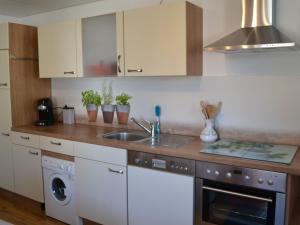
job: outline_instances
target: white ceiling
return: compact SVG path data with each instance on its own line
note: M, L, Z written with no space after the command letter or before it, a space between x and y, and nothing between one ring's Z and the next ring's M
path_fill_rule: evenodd
M37 14L56 10L60 9L89 3L98 1L102 1L100 0L0 0L0 15L2 15L14 17L19 17L17 18L29 16Z

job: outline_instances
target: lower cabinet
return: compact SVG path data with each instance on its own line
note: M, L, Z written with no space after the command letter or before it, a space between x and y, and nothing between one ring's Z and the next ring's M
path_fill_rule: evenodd
M10 191L14 191L13 178L13 170L12 151L11 128L11 110L10 95L10 91L7 87L3 88L0 84L0 105L2 106L0 114L0 188ZM0 73L5 66L0 63ZM6 74L0 74L0 81L1 77ZM1 25L0 30L1 32ZM1 37L0 40L1 43Z
M43 187L42 171L41 158L41 150L29 147L13 144L13 153L14 173L14 177L15 191L16 193L36 201L40 202L44 202Z
M86 219L105 225L127 225L127 171L125 166L121 166L75 157L76 178L75 182L76 186L76 192L78 205L77 206L79 216Z
M14 182L13 177L13 172L12 151L12 146L11 139L9 131L5 130L1 130L0 139L0 187L9 191L14 191L14 187L13 182Z

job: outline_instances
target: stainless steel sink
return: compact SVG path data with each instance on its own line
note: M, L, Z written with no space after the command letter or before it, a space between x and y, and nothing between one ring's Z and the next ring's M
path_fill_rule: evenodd
M145 139L150 138L148 134L144 133L136 132L131 132L123 131L121 132L115 132L104 134L103 137L104 138L115 140L127 141L131 142L144 140Z
M147 145L153 147L165 147L169 148L176 149L188 144L194 140L196 138L185 136L177 135L165 134L161 134L160 136L153 138L144 139L139 141L139 143Z
M152 147L166 147L175 149L183 146L189 143L194 140L194 138L185 136L175 135L163 134L157 137L153 138L150 137L148 133L135 131L121 131L119 132L113 132L102 135L103 138L114 140L126 141L131 142L135 142Z

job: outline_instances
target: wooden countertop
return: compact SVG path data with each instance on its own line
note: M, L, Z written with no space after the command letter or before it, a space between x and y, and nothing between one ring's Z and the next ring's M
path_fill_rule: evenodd
M146 152L151 153L197 160L244 167L281 172L300 176L300 151L297 152L291 165L287 165L283 164L266 162L237 158L200 153L200 151L204 144L197 138L189 144L179 148L174 149L163 147L153 147L133 142L127 142L115 140L109 140L102 138L102 134L122 129L84 125L71 125L55 124L57 125L46 127L38 127L33 125L23 126L12 128L13 131L45 136L81 142L125 149L129 150Z

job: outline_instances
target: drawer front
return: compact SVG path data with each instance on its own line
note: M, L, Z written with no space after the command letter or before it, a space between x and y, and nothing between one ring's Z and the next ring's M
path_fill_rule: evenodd
M14 144L30 147L36 148L40 148L39 137L39 136L31 134L16 132L12 132L12 140Z
M40 148L43 150L45 150L63 154L74 156L74 142L66 140L40 136Z
M108 163L125 166L127 165L127 150L97 145L82 143L76 142L75 146L74 144L74 148L75 156L77 157L94 160L97 161Z

